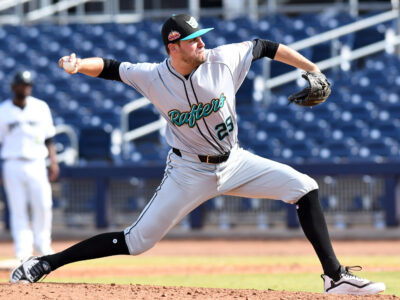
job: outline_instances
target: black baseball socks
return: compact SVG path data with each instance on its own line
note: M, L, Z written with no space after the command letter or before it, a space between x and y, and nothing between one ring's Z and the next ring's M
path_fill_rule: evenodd
M125 241L125 237L123 232L113 232L109 233L105 233L97 235L80 242L61 252L51 255L41 257L41 260L47 261L50 265L52 271L66 264L79 261L104 257L116 255L129 255L129 251Z
M297 203L297 212L300 224L306 237L311 243L316 252L319 259L323 267L324 273L336 281L340 279L340 275L341 265L335 255L330 239L324 215L318 197L318 189L316 189L303 196Z

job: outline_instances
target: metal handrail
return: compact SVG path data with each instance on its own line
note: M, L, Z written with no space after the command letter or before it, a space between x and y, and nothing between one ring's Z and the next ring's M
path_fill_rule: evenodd
M57 160L59 163L63 162L68 165L75 164L78 162L79 154L79 144L77 135L73 128L70 126L65 124L61 124L56 126L56 135L62 134L66 134L70 141L71 145L71 147L67 149L63 152L57 154Z
M148 134L158 130L165 126L166 122L163 118L160 118L160 119L139 127L131 131L126 132L122 139L126 142L128 142L137 139Z
M349 52L349 56L344 59L342 55L340 55L318 62L317 64L320 70L324 70L340 65L344 61L350 61L375 53L381 51L385 49L388 43L386 40L383 40L357 49ZM300 70L295 70L275 77L267 81L266 82L265 87L269 89L277 87L298 79ZM391 45L395 46L400 44L400 35L393 37L393 41L391 41Z
M125 105L124 106L121 111L121 128L122 142L121 149L124 156L129 152L129 142L156 131L162 129L166 125L166 121L160 116L160 119L139 127L130 131L129 130L129 114L134 111L152 103L148 99L143 97L136 100Z
M121 111L121 130L123 135L129 131L129 121L128 116L131 112L148 105L151 103L147 98L142 97L138 99L124 105Z
M367 11L389 9L394 6L398 0L376 1L365 3L359 2L359 0L351 0L341 3L305 3L294 4L282 2L277 0L270 0L263 4L259 4L257 0L248 0L240 10L226 5L216 8L211 7L209 8L200 7L200 0L188 0L186 7L178 9L144 9L145 0L134 0L134 9L127 12L121 11L117 2L113 0L103 0L104 4L104 9L101 14L87 13L82 6L83 3L97 0L61 0L56 3L51 4L46 1L39 1L39 7L24 13L22 7L23 3L32 2L32 0L2 0L0 3L0 12L5 11L13 7L17 7L16 13L1 16L0 24L14 24L37 21L44 18L53 22L86 22L93 23L116 22L137 22L145 18L165 18L169 16L173 13L189 13L197 17L202 16L223 16L227 19L242 15L246 15L255 20L264 15L279 13L287 13L319 12L329 9L334 9L338 11L349 11L355 17L360 10ZM65 11L72 7L78 7L78 14L70 14ZM61 16L56 14L63 12Z
M387 12L383 13L363 19L347 25L342 26L336 29L331 30L293 43L288 46L298 51L307 48L327 41L336 39L340 37L372 26L392 20L398 17L398 10L392 10Z
M25 21L28 22L33 22L47 17L55 14L56 13L67 10L75 6L91 1L92 0L62 0L58 2L32 11L26 14Z
M21 0L17 1L13 0L4 0L0 2L0 11L6 10L17 5L23 4L32 0Z

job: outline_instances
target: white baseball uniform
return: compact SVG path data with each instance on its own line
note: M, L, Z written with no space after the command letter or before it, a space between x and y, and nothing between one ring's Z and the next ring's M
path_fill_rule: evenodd
M134 88L151 101L167 121L166 139L170 146L180 151L169 151L164 178L153 196L135 223L125 229L125 237L130 253L136 255L149 249L188 213L207 200L221 194L244 197L278 199L290 203L294 203L307 193L319 187L312 178L286 165L255 155L241 148L238 144L237 134L238 130L235 106L235 95L248 72L253 58L252 49L254 44L250 42L226 45L210 50L206 50L206 60L186 78L172 68L169 58L158 64L143 63L133 64L126 62L120 64L119 73L122 81ZM210 164L200 161L199 155L223 155L229 152L229 158L225 162Z
M30 96L26 100L26 105L23 109L13 104L12 100L6 100L0 106L0 141L1 147L0 157L4 160L3 167L3 179L10 211L11 230L14 242L16 257L22 259L33 254L33 244L40 255L52 253L51 244L52 200L51 189L48 177L45 159L48 155L48 151L45 145L45 140L55 135L55 129L49 107L45 102ZM32 221L33 233L30 228L29 221L28 204L32 213Z

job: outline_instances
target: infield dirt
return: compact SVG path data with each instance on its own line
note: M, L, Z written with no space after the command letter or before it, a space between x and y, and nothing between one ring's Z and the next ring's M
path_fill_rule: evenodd
M0 298L10 300L68 299L103 300L126 299L140 299L144 300L163 299L180 299L184 300L189 299L247 299L245 300L272 299L288 300L295 299L311 299L315 300L330 299L347 299L351 300L362 299L400 299L394 295L359 296L348 296L328 295L300 292L289 292L266 290L268 291L252 290L218 289L202 288L176 287L147 286L141 285L89 284L67 284L45 283L38 283L34 284L0 284Z
M111 284L90 284L54 283L42 282L33 284L20 284L14 285L6 283L0 284L0 299L10 300L75 299L90 299L103 300L126 299L255 299L374 299L400 299L393 295L359 296L338 296L310 293L267 290L221 289L209 288L150 286L134 284L125 285ZM188 255L214 255L218 256L237 255L289 255L295 253L299 255L313 254L313 250L307 242L302 240L278 241L186 241L162 241L144 255L148 256L157 255ZM182 266L182 268L163 266L149 268L139 267L124 267L118 266L105 268L93 267L87 268L75 266L74 268L61 268L52 273L47 280L51 282L51 278L82 276L96 277L96 274L117 275L130 276L150 274L192 274L210 274L227 273L282 272L282 265L278 266L243 266L229 267L229 270L222 266L211 267L204 266L195 268ZM373 242L365 241L345 242L339 241L334 243L338 255L376 255L377 245ZM400 247L400 241L380 241L379 246L379 255L398 255ZM294 264L286 268L283 272L296 272L319 271L317 267ZM0 257L6 257L12 254L12 243L0 243ZM59 251L73 244L74 241L53 243L55 250ZM0 271L0 278L4 280L8 278L9 271ZM368 270L373 271L372 267Z

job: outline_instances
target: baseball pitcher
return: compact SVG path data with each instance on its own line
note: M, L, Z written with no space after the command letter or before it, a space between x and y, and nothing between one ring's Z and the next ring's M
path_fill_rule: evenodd
M336 257L331 244L325 220L318 197L318 186L315 180L286 165L253 154L240 147L238 139L238 128L235 95L254 61L266 57L302 69L309 84L307 88L290 96L289 100L299 105L312 106L325 101L330 92L330 84L316 65L297 52L282 44L260 39L222 46L207 50L201 36L213 28L200 29L194 17L182 14L169 18L163 25L161 35L169 57L160 63L132 63L100 58L79 59L73 54L59 59L59 65L70 74L80 73L105 79L121 81L135 89L150 100L167 122L166 139L171 148L167 158L164 178L152 197L136 221L122 232L107 233L95 236L59 253L26 261L11 274L11 282L17 282L22 279L34 282L51 271L70 262L118 254L138 255L151 248L176 224L186 215L208 199L224 194L242 197L274 199L297 205L298 217L305 234L315 249L323 268L324 291L328 293L361 294L374 294L385 290L385 285L357 277L350 273L350 267L343 267Z

